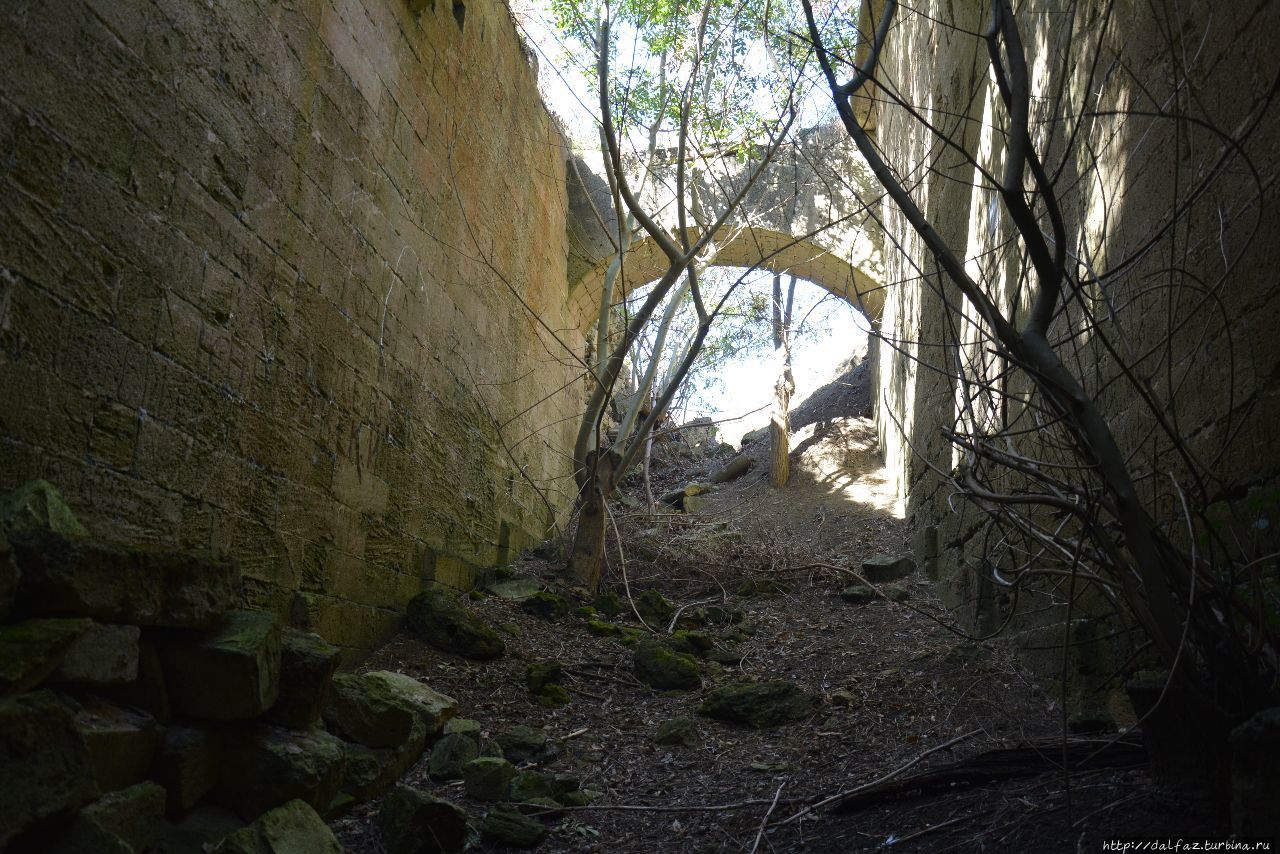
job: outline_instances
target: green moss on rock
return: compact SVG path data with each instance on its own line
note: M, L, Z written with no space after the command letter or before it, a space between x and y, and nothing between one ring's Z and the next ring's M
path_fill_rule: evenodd
M635 650L633 661L634 670L638 678L647 685L660 690L695 690L701 686L701 674L696 660L693 656L677 652L662 642L654 640L645 640L638 643Z
M490 660L505 653L505 645L495 631L466 607L457 595L442 588L434 587L414 597L407 606L406 614L409 627L435 648L477 660Z
M743 724L757 728L777 726L799 720L811 714L816 709L816 701L793 684L781 681L733 683L716 688L709 693L699 709L699 713L716 719Z

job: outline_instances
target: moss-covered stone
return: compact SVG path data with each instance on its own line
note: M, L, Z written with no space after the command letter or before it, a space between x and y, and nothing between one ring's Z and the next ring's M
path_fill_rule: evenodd
M377 797L394 785L417 761L425 749L426 739L425 723L418 719L409 738L399 746L375 748L352 742L343 742L346 758L341 787L342 792L363 801Z
M198 719L237 720L255 717L269 710L279 697L281 658L281 628L277 615L256 611L240 611L230 614L222 626L206 634L176 639L160 648L171 703L175 711Z
M0 822L0 849L4 849L14 836L38 822L60 814L68 814L98 795L88 750L69 710L49 692L40 691L0 700L0 802L3 818Z
M482 757L466 763L461 770L467 795L477 800L488 801L499 801L508 798L510 784L516 773L514 765L506 759Z
M531 692L536 694L546 685L560 682L563 678L563 665L558 660L548 659L533 662L526 667L525 676L526 685Z
M546 827L538 820L524 815L510 805L499 805L490 809L485 818L481 830L482 839L495 845L522 848L532 848L539 844L546 835Z
M216 854L284 854L288 852L313 852L317 854L341 854L345 850L314 808L304 801L295 799L265 813L248 826L226 837L216 848Z
M383 802L376 819L387 854L438 854L463 851L467 841L467 813L455 804L401 784Z
M479 745L475 739L465 734L455 733L446 735L437 742L433 748L429 764L429 774L432 779L442 780L462 779L462 770L465 765L479 757Z
M445 725L443 731L444 735L455 735L453 734L465 735L478 743L481 737L482 729L480 722L470 719L456 717L449 720Z
M711 691L699 708L699 713L721 720L745 724L757 728L777 726L799 720L811 714L816 708L816 701L793 684L781 681L741 682L720 686Z
M505 653L505 645L495 631L466 607L458 596L443 588L434 587L414 597L407 606L406 614L409 627L435 648L477 660L490 660Z
M266 716L269 721L285 726L301 729L311 726L319 719L328 700L333 676L341 660L341 651L317 635L286 627L282 632L281 663L278 698Z
M567 689L560 685L554 684L550 684L543 687L537 694L539 705L549 708L558 708L569 704L572 698Z
M547 737L542 730L523 725L518 725L498 733L494 740L501 749L503 756L512 762L519 763L538 759L545 754L548 748Z
M862 574L869 581L876 584L894 581L905 578L915 571L915 563L910 557L903 556L879 555L868 559L862 563Z
M457 714L457 702L407 675L388 671L376 671L362 674L340 674L333 679L329 700L322 715L329 728L348 740L374 747L395 747L407 742L413 733L416 721L424 724L428 740L438 735L447 721Z
M581 606L574 609L574 616L586 620L594 619L598 615L596 609L590 606Z
M895 602L902 602L908 600L911 594L909 586L902 581L892 583L883 585L880 589L882 594L890 601Z
M524 611L545 620L555 620L565 617L569 613L570 605L566 599L556 594L545 591L540 591L522 600L521 607Z
M610 637L621 638L624 634L624 628L613 623L594 619L587 620L587 629L590 634L601 637Z
M32 531L46 530L65 535L79 537L88 537L89 533L66 504L57 488L47 481L38 479L29 481L7 496L0 505L0 520L9 531L17 535Z
M75 641L93 626L92 621L85 619L37 619L0 627L0 694L11 694L30 690L52 676Z
M580 787L580 779L573 775L560 773L548 773L529 770L518 773L513 779L510 786L510 795L512 802L531 803L541 799L547 799L559 803L561 798L570 793L578 791Z
M686 630L676 632L667 638L666 642L674 651L704 659L714 646L714 640L711 635L704 632Z
M343 778L345 751L341 740L320 729L302 732L262 724L248 724L223 736L219 779L214 793L217 801L232 809L245 821L253 821L264 812L294 799L301 799L317 810L326 809L338 792Z
M592 604L596 611L611 619L615 618L624 612L625 608L624 604L620 596L614 591L601 592L596 596Z
M654 743L660 745L682 745L688 747L696 747L702 742L694 719L686 716L680 716L667 721L660 725L654 736Z
M650 589L643 591L634 598L635 609L644 622L651 627L657 629L665 629L675 613L675 607L656 590Z
M660 690L695 690L701 686L701 674L696 659L692 656L677 652L662 642L655 640L643 640L636 645L633 661L634 670L638 678L647 685Z

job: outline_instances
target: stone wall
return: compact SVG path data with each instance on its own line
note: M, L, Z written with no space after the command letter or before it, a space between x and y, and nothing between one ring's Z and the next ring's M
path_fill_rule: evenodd
M59 4L4 3L0 21L0 336L0 491L37 476L54 481L92 533L115 540L223 550L241 561L251 606L275 611L345 647L366 646L391 625L401 606L430 578L460 584L471 565L493 564L543 533L570 500L568 463L560 452L571 440L571 350L582 347L581 322L566 308L564 141L543 107L506 5L497 0L314 0L196 4L174 0L78 0Z
M1180 522L1181 510L1171 478L1189 476L1133 386L1122 377L1114 355L1086 330L1078 306L1083 299L1096 308L1111 340L1119 343L1176 431L1211 470L1209 494L1262 554L1280 519L1275 487L1280 478L1280 452L1266 434L1280 415L1280 351L1272 332L1280 318L1271 236L1279 227L1271 181L1280 128L1269 102L1280 66L1263 34L1280 28L1280 10L1266 4L1182 4L1178 9L1127 2L1072 5L1047 0L1018 5L1018 19L1031 70L1034 136L1056 176L1071 248L1097 270L1114 271L1087 291L1054 331L1086 389L1100 401L1154 515L1165 525ZM1015 317L1028 311L1025 261L1012 241L1014 230L994 193L962 153L997 175L1002 167L1004 121L983 43L971 36L987 27L987 4L969 0L902 9L884 60L887 78L899 82L906 100L953 131L959 150L944 147L901 107L880 105L878 139L941 233ZM955 460L938 430L953 423L954 395L948 382L932 370L955 352L921 345L945 340L943 301L955 297L892 204L885 207L888 242L905 246L906 255L888 254L888 289L880 354L879 420L886 456L915 523L938 536L920 539L920 557L934 563L949 600L980 629L993 591L976 581L990 552L981 534L982 514L963 504L929 463L949 472ZM1061 595L1041 600L1041 620L1060 620ZM1049 106L1062 94L1072 105L1052 115Z

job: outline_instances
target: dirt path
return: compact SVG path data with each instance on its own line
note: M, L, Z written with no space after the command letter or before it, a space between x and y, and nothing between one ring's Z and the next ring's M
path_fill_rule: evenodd
M410 635L399 636L365 663L369 669L399 669L458 699L464 716L481 721L486 737L519 723L544 730L555 749L539 768L574 775L599 798L552 821L542 851L662 852L871 850L895 842L895 850L1058 850L1114 831L1123 815L1137 828L1185 808L1161 801L1140 770L1108 770L1074 778L1070 808L1058 774L867 805L855 814L805 808L834 794L875 780L955 738L956 746L927 756L914 771L988 750L1052 737L1061 723L1057 705L1000 651L965 643L932 619L943 611L919 573L907 579L908 600L849 604L837 594L851 580L839 567L856 567L873 554L901 552L908 532L897 518L868 420L838 417L810 423L799 438L794 482L784 490L773 489L756 473L699 499L696 513L653 517L618 506L625 565L613 557L607 581L620 593L660 590L676 607L712 603L741 611L746 635L730 626L712 625L721 662L704 661L702 690L664 693L643 686L633 674L633 649L617 639L593 635L582 617L540 620L509 600L489 596L474 603L476 612L506 633L507 655L483 665L438 652ZM788 726L757 730L696 715L700 702L714 686L743 678L787 681L818 700L815 713ZM563 664L571 703L558 709L543 706L525 687L525 667L550 658ZM333 825L352 851L381 851L373 821L376 801ZM404 780L463 805L478 819L487 806L466 799L459 783L436 784L427 777L425 756ZM695 719L695 745L655 744L657 727L683 715ZM716 461L695 461L658 470L659 487L696 479ZM518 570L554 582L555 565L526 559ZM639 629L634 617L619 624Z

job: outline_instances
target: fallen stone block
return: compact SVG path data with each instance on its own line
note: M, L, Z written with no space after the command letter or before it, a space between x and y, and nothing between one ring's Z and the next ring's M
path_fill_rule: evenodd
M342 854L343 848L315 809L303 800L292 800L265 813L249 825L228 836L213 849L214 854L286 854L293 852L312 854Z
M505 645L494 629L486 624L464 605L458 596L442 588L433 587L414 597L406 608L407 623L412 630L437 649L478 660L490 660L505 653Z
M155 850L164 854L204 854L211 851L224 839L247 825L229 809L210 804L203 804L175 822L166 822L161 829L160 840Z
M166 791L156 783L148 781L111 793L84 807L70 825L65 835L50 847L51 854L87 854L100 851L114 851L123 846L122 850L130 852L143 852L151 850L159 837L166 801Z
M862 563L862 574L867 581L876 584L895 581L907 577L915 571L915 563L910 557L900 556L879 555L868 559Z
M510 784L516 773L514 765L505 759L482 757L466 763L461 770L467 795L475 799L485 801L495 801L506 800L509 794Z
M700 714L726 721L745 724L755 728L775 727L802 719L813 713L816 708L816 700L789 682L777 681L732 683L715 688L708 695L698 710Z
M89 533L66 504L57 488L43 479L29 481L7 496L0 504L0 520L9 532L19 535L35 531L49 531L75 537L88 537Z
M237 563L208 555L151 549L130 549L42 530L9 536L20 575L15 607L18 612L35 616L90 617L100 622L167 627L204 627L214 624L240 601L241 579Z
M678 653L659 640L642 640L635 648L633 666L637 678L646 685L661 690L695 690L701 687L701 672L696 659L690 655Z
M91 621L82 619L37 619L0 627L0 694L20 693L34 688L52 676L75 641L92 626Z
M362 674L341 674L334 678L330 698L324 710L324 720L329 728L348 740L374 747L393 747L405 743L413 732L415 721L423 721L428 741L439 734L445 723L457 714L457 702L407 675L388 671L376 671Z
M0 700L0 850L4 849L11 839L38 822L73 811L98 796L90 755L69 708L48 691L40 691Z
M426 740L426 726L420 719L408 740L397 747L374 748L352 742L344 742L346 761L341 788L342 792L360 801L369 800L382 794L392 786L414 765L425 749Z
M71 644L52 678L57 681L96 686L126 685L138 679L140 627L131 625L108 625L94 623Z
M163 741L154 763L152 775L167 791L167 812L171 815L185 814L214 789L217 783L220 761L218 740L215 731L208 727L189 723L174 723L165 730Z
M377 822L387 854L432 854L463 851L467 840L467 815L458 805L401 784L384 801L377 816Z
M754 466L754 459L747 455L743 454L735 457L722 468L713 473L710 477L711 482L717 484L728 483L746 474Z
M322 730L300 732L263 724L248 724L223 734L220 772L214 794L216 800L235 811L243 820L252 821L265 812L294 799L303 800L318 810L326 809L338 792L343 778L345 753L342 740Z
M482 839L495 845L519 848L532 848L539 844L546 835L546 827L538 820L522 814L513 807L506 805L499 805L489 809L481 828Z
M140 710L122 707L100 698L89 698L75 716L75 724L82 734L91 757L96 783L104 794L126 788L147 779L153 761L163 742L162 730L152 716Z
M479 757L479 745L476 739L465 734L456 733L445 735L434 745L429 764L429 776L436 780L452 780L462 778L462 768L469 762Z
M282 633L282 649L278 699L265 718L271 722L303 730L318 721L329 696L333 676L341 660L341 651L317 635L286 627Z
M547 736L542 730L524 725L518 725L495 735L495 740L505 758L514 763L539 760L548 753L548 745Z
M654 743L658 745L671 746L680 745L691 748L696 747L701 743L701 737L694 719L686 716L681 716L669 720L660 725L654 736Z
M264 612L239 611L231 614L220 628L202 636L178 638L161 646L160 652L172 707L177 712L198 718L227 721L256 717L271 708L278 698L281 660L281 630L277 616Z

